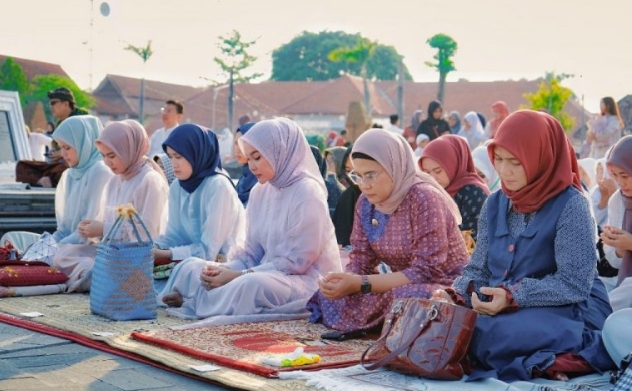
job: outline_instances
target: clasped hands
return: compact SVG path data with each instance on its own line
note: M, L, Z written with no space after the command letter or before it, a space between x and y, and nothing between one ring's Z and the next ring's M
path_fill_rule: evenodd
M208 264L205 268L200 275L200 279L203 286L208 290L220 287L228 283L241 275L241 271L236 271L217 264Z
M87 238L92 238L96 237L103 236L103 223L99 221L95 220L83 220L78 224L77 231L80 235Z
M632 234L622 229L607 225L603 227L603 231L600 236L604 244L614 247L617 251L617 255L621 256L625 251L632 251Z
M472 304L472 309L479 314L492 316L500 313L509 307L510 303L507 297L507 292L502 288L482 287L479 291L483 294L491 297L491 301L485 302L481 300L476 292L472 292L471 300ZM433 292L432 300L444 301L455 304L454 302L449 294L444 290L440 289Z
M337 300L357 292L360 290L361 280L362 276L351 273L328 273L326 276L319 280L319 287L322 294L329 300Z

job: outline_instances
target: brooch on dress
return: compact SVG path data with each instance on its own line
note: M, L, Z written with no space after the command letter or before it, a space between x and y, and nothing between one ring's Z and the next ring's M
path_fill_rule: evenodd
M371 221L372 226L377 227L378 225L378 220L374 218Z

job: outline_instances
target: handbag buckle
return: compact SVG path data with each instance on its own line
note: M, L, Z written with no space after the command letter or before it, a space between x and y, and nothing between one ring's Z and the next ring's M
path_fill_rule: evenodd
M433 304L431 307L430 312L428 318L430 321L434 320L438 317L439 313L437 306Z
M391 312L392 314L397 315L401 314L401 313L403 309L403 302L401 301L397 301L393 306Z

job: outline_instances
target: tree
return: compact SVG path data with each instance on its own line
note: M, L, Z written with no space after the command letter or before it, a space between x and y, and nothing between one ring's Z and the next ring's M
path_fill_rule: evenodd
M234 104L234 82L246 83L263 75L258 72L248 76L242 73L254 63L258 58L248 53L248 49L257 42L257 40L249 41L244 41L241 35L237 30L233 30L230 35L225 37L221 36L218 37L220 41L218 47L222 53L222 57L215 57L214 60L228 77L229 90L228 93L228 125L229 129L233 130Z
M0 68L0 90L15 91L19 93L22 108L24 109L28 101L28 96L30 95L32 87L21 66L12 59L14 58L9 57L4 62Z
M336 79L343 73L361 76L361 68L359 63L337 62L331 61L328 56L333 50L342 47L351 47L357 44L363 37L358 34L349 34L342 31L323 31L316 33L304 31L289 42L274 50L272 54L273 59L271 81L320 81ZM394 47L376 43L376 47L371 57L366 64L367 77L371 79L384 80L394 80L398 73L398 66L401 56ZM404 79L413 80L408 70L404 67Z
M370 94L368 87L367 74L367 64L369 60L373 55L378 44L366 38L359 38L356 44L353 46L340 47L333 50L329 53L328 57L331 61L338 62L358 63L360 66L360 74L363 79L364 100L364 104L370 114L371 113Z
M444 99L445 84L446 78L449 72L456 70L452 58L455 54L458 46L456 41L453 40L449 35L439 33L433 36L428 39L427 42L432 48L437 49L437 53L433 57L437 62L425 62L426 65L437 70L440 76L439 81L439 88L437 98L442 103Z
M145 47L136 46L129 44L123 49L136 53L142 59L143 63L143 71L146 63L153 54L153 50L151 49L151 45L152 41L150 39ZM141 77L141 82L139 102L139 108L138 112L139 122L142 124L144 121L144 100L145 86L144 71L142 79Z
M58 75L52 74L35 76L32 83L33 87L32 92L28 97L28 102L35 101L42 102L47 116L48 117L52 116L48 102L48 97L47 93L52 90L59 87L67 87L73 94L77 107L88 109L95 105L95 99L89 94L80 89L71 79Z
M563 112L565 105L574 95L572 90L561 85L562 80L573 76L568 74L556 74L553 72L547 72L544 79L541 82L538 89L535 93L527 93L522 96L530 103L527 107L533 110L543 110L558 119L565 131L570 132L574 126L575 120L572 116L567 113Z

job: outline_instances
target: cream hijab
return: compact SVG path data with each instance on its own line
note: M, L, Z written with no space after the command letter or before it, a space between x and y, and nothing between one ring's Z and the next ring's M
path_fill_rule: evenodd
M458 224L461 224L461 216L457 206L454 201L442 187L429 175L420 171L415 163L414 153L406 140L400 135L381 129L369 129L358 138L353 147L352 153L359 152L367 155L373 158L383 167L393 181L393 189L387 200L374 206L377 210L386 214L392 214L399 206L412 186L418 183L429 183L440 192L445 199Z

